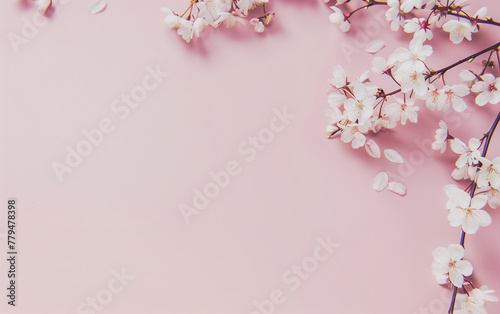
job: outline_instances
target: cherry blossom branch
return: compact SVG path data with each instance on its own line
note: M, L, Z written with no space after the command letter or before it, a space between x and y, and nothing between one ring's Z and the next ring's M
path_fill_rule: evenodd
M425 79L428 80L433 77L437 75L443 75L449 70L457 66L467 62L489 51L491 52L485 67L482 72L481 75L483 74L491 59L491 54L495 51L499 52L497 51L500 46L500 42L495 44L482 50L460 60L450 65L436 71L431 71L426 75ZM392 92L388 93L384 93L379 96L385 98L394 95L399 93L402 89L397 89ZM399 85L400 85L390 73L385 73L388 75Z
M481 156L485 158L490 144L491 143L491 139L500 121L500 112L499 112L494 122L488 132L484 136L486 139ZM458 288L454 286L451 303L448 312L450 314L454 314L454 309ZM474 196L477 186L477 182L474 180L472 183L470 192L469 194L471 198ZM466 233L462 230L460 242L460 245L465 248L465 241Z
M495 44L478 52L473 54L454 63L448 66L436 71L431 71L426 77L426 79L439 74L443 75L445 72L459 65L469 61L489 51L497 50L499 46L500 48L500 42L499 42Z
M180 15L167 8L162 8L162 11L168 15L165 18L165 22L169 28L177 30L177 34L181 36L188 44L194 37L198 38L205 27L210 26L217 29L224 21L227 27L246 23L245 19L249 19L249 24L253 27L254 31L260 33L264 32L267 24L268 26L275 15L275 12L267 12L265 5L270 0L231 0L230 2L205 0L190 0L188 8ZM263 15L255 18L249 17L249 11L253 10L262 5Z
M432 9L434 11L440 11L442 14L465 18L468 19L472 22L474 22L478 24L487 24L496 26L500 26L500 22L495 21L491 18L481 19L477 19L468 15L463 13L459 13L464 11L459 10L459 12L455 13L451 11L446 7L437 7L437 6Z
M371 70L377 74L387 75L399 86L387 93L371 79L368 71L350 81L341 65L334 66L333 77L329 82L337 91L329 94L328 103L332 109L328 116L329 124L326 128L330 138L340 133L340 140L351 145L354 150L363 147L372 158L381 158L381 149L369 134L395 128L399 122L404 126L407 122L416 123L420 112L416 102L425 99L425 106L430 110L463 112L468 107L463 97L475 93L475 103L480 107L500 103L500 78L486 71L498 62L500 66L500 41L438 70L433 70L428 64L427 58L433 53L432 46L425 44L433 38L432 26L447 32L452 43L459 44L465 40L472 41L472 34L479 32L479 23L500 26L500 22L486 16L487 8L483 7L474 14L465 13L462 5L467 0L450 0L430 6L431 0L393 0L384 2L372 0L364 0L360 7L345 15L337 6L329 7L334 11L328 18L344 32L348 32L351 26L350 16L374 5L387 5L386 19L391 22L390 30L397 31L403 27L404 32L414 34L408 47L398 47L388 58L374 57ZM453 184L446 185L444 190L450 200L446 206L449 211L448 219L453 227L461 226L460 244L456 243L433 250L432 271L440 285L449 282L453 285L453 294L448 314L453 313L455 306L462 311L482 310L487 301L499 301L485 285L477 289L467 278L474 270L471 262L464 260L466 235L476 233L479 227L485 227L491 224L491 217L483 208L487 203L490 208L500 207L499 157L492 160L485 158L493 134L500 122L500 112L489 130L481 139L471 138L467 144L450 135L445 121L441 121L431 148L444 152L448 143L453 152L460 155L451 176L456 180L469 179L473 182L464 190ZM445 75L449 70L465 64L488 52L479 72L466 69L460 72L461 83L447 85ZM374 178L373 187L378 193L386 188L395 193L405 196L407 187L397 182L390 182L387 173L381 172ZM375 55L384 45L381 39L368 44L365 50ZM413 12L430 9L428 18L416 16ZM388 161L397 162L403 158L397 158L383 150ZM442 88L433 84L440 79L444 82ZM337 4L350 1L337 1Z
M345 14L345 18L349 18L350 17L355 13L364 9L367 9L372 6L377 5L387 5L387 3L385 2L380 2L371 0L367 0L368 4L360 7L349 13Z

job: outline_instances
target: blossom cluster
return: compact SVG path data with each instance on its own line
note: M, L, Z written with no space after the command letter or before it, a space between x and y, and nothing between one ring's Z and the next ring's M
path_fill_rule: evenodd
M466 0L389 0L385 1L363 0L363 5L353 10L347 10L351 0L338 0L329 18L343 33L350 30L354 14L374 6L386 6L385 16L392 31L402 30L411 36L408 44L397 48L385 58L378 56L373 57L370 69L355 77L349 77L341 65L334 66L332 78L328 81L333 89L328 98L329 107L327 131L329 138L340 137L341 141L348 144L354 149L364 147L369 155L375 158L381 158L380 148L372 137L376 133L410 123L415 123L429 111L454 111L459 113L466 110L470 101L479 107L500 103L500 78L491 73L495 63L495 55L500 67L499 43L485 48L442 69L434 70L430 64L431 57L435 52L431 43L436 31L446 31L452 44L459 44L465 40L471 41L482 25L500 26L500 23L487 16L487 8L483 7L471 14ZM484 307L487 302L499 301L486 286L475 288L469 277L473 272L473 265L465 259L465 235L476 233L480 227L491 225L492 220L486 208L500 207L500 156L492 159L486 157L491 138L500 120L500 112L491 128L480 137L472 137L466 143L451 134L445 121L440 121L432 148L444 154L448 146L458 156L451 174L454 180L467 180L470 184L465 191L454 184L445 186L444 191L448 198L447 206L449 225L461 228L461 243L438 248L433 253L432 272L439 284L450 284L454 289L449 313L487 313ZM482 70L460 69L454 84L448 84L445 75L458 66L462 66L484 54L490 55L483 63ZM373 187L379 192L390 185L386 172L375 175ZM395 85L391 89L375 84L373 76L388 76ZM367 45L366 51L373 54L385 47L383 41L377 40ZM400 158L395 159L385 154L390 161L397 162ZM390 156L400 155L394 151Z
M174 13L170 8L164 8L160 9L166 14L165 21L168 27L172 29L177 29L177 33L188 43L195 37L199 37L203 29L208 26L218 28L221 24L226 23L227 27L234 26L238 24L245 24L249 16L249 12L258 6L262 7L263 11L262 15L257 17L251 18L249 22L255 32L261 33L265 31L265 26L269 24L273 18L275 14L274 12L266 12L265 6L268 0L191 0L189 7L181 14Z

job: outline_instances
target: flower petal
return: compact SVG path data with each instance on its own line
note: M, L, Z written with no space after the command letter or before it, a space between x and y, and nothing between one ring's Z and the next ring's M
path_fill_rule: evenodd
M456 269L460 271L464 276L470 276L473 272L473 268L472 264L468 261L460 260L461 261L457 261L455 265L456 265Z
M367 44L366 49L365 47L366 52L373 54L377 53L378 52L385 47L385 42L382 40L375 40Z
M394 182L390 182L389 181L387 189L391 191L402 196L406 195L407 191L407 189L405 185L399 182L396 182L392 181Z
M449 257L451 260L456 261L461 260L464 256L465 251L463 247L459 244L450 244L448 247L448 251Z
M453 268L452 268L449 273L449 278L452 284L457 287L462 287L464 280L462 273L460 273L457 269Z
M381 152L379 147L376 143L376 142L371 139L369 139L365 144L365 148L368 154L369 155L374 158L380 158L381 156Z
M377 191L379 192L383 190L388 184L388 174L385 172L380 172L374 177L373 182L373 188Z
M396 151L392 149L385 149L384 152L385 157L390 161L394 163L399 163L403 164L404 162L404 161L400 154Z
M89 13L92 14L96 14L101 12L105 10L107 6L107 4L105 0L93 0L88 7Z

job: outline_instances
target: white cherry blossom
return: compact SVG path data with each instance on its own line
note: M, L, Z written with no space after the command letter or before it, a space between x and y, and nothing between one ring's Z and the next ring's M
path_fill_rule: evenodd
M337 88L341 88L347 85L347 75L345 70L341 65L337 65L333 67L333 78L329 80L330 84Z
M373 113L373 106L376 98L370 91L365 84L358 82L354 84L353 91L353 98L350 98L345 101L344 106L347 116L351 121L356 122L356 121L360 124L365 124L369 120Z
M414 34L414 38L418 38L422 40L430 40L433 38L433 34L429 27L427 20L424 18L413 18L413 19L405 21L404 30L407 33L412 33Z
M457 294L455 309L454 313L459 314L487 314L485 307L487 302L497 302L498 298L492 295L494 291L489 289L487 286L481 286L483 287L472 289L467 296L467 294Z
M426 96L428 89L424 74L414 68L410 67L400 67L394 74L395 78L401 85L401 91L404 93L409 93L413 91L419 96Z
M433 51L431 45L423 45L423 41L418 38L414 38L416 39L411 40L409 45L409 49L401 47L395 50L391 55L390 60L391 62L398 61L400 65L398 70L402 71L407 68L409 68L418 72L423 72L426 68L424 63L425 59L431 55Z
M457 168L452 175L457 180L461 179L465 179L474 177L478 163L479 158L481 157L481 153L479 150L481 143L480 139L474 138L469 139L468 146L458 138L453 138L455 139L450 140L450 147L453 152L460 155L455 164Z
M194 25L193 21L190 21L183 19L180 20L180 25L177 31L178 35L180 35L185 41L189 43L193 37L194 33Z
M491 162L489 159L482 157L477 157L481 164L480 168L477 174L476 182L478 187L481 188L485 187L489 185L496 189L500 189L500 157L496 157Z
M488 213L482 209L487 203L488 199L486 195L482 194L476 195L471 199L468 193L459 188L455 185L448 185L444 188L449 200L446 207L450 210L448 217L449 222L450 220L450 225L454 227L461 226L463 231L469 234L476 233L480 225L481 227L488 226L492 220Z
M439 101L443 99L441 98L442 90L437 90L435 86L433 85L429 85L429 89L426 101L426 105L428 109L433 110L442 110L443 108L442 103Z
M422 4L422 0L402 0L401 3L401 10L406 13L410 12L414 7L419 8L421 8Z
M391 21L391 30L396 31L398 31L401 24L404 19L403 17L404 13L400 8L400 4L399 0L388 0L387 3L390 8L386 11L386 19L387 21Z
M382 130L391 129L395 128L397 124L397 122L394 118L394 117L390 115L386 112L385 107L384 108L380 117L372 117L371 122L372 122L372 126L371 128L372 132L376 133Z
M393 115L395 120L400 120L401 124L405 125L408 120L413 123L417 123L418 115L417 111L420 109L415 105L415 98L409 98L405 101L398 97L393 97L397 102L386 105L386 111L389 115Z
M367 132L369 128L368 124L363 125L355 124L350 124L350 125L342 127L341 141L345 143L351 143L352 149L358 149L364 145L366 141L366 137L363 133Z
M494 209L499 207L500 205L500 191L496 189L491 187L487 187L487 190L485 194L488 198L488 206Z
M469 88L465 85L461 84L451 86L445 85L440 92L440 96L438 100L438 108L442 108L443 111L447 111L451 107L457 112L461 112L466 110L467 106L465 102L462 97L467 96L470 92Z
M470 23L470 21L463 19L465 20L450 20L446 22L443 26L443 30L450 33L450 39L453 43L457 44L462 42L464 38L471 42L473 33L477 32L477 26Z
M483 106L487 104L487 103L496 104L500 101L500 90L499 92L500 84L500 78L496 78L491 74L485 74L480 77L483 81L478 81L471 87L471 91L478 94L476 98L476 104L479 106Z
M331 6L333 7L329 7L334 11L329 17L330 22L337 24L337 25L341 31L346 32L349 30L351 25L341 10L334 6Z
M442 119L439 123L439 128L440 129L436 130L435 136L435 140L432 144L432 149L437 150L438 150L442 153L446 150L448 137L448 129L447 125Z
M449 281L457 287L462 287L464 280L464 276L469 276L473 273L473 268L470 262L462 260L465 252L464 248L458 244L450 244L448 248L440 247L434 250L432 253L434 260L432 264L432 272L435 276L438 283L443 285Z
M221 23L226 22L226 26L227 28L236 26L238 23L242 24L246 24L245 20L243 17L243 15L239 14L240 13L236 11L232 13L228 12L220 12L219 14L219 18L214 22L218 25L223 24Z

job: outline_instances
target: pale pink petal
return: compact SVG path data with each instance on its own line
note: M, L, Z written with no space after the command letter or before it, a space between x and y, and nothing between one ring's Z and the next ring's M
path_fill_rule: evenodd
M381 156L381 152L379 147L376 143L376 142L371 139L369 139L365 144L365 148L368 154L369 155L374 158L380 158Z
M385 44L383 40L375 40L367 44L366 49L365 47L366 52L373 54L377 53L378 52L385 47Z
M402 196L406 195L407 191L406 186L403 184L399 182L394 182L394 181L388 183L388 190L392 191L393 192Z
M480 209L484 207L487 203L488 199L487 195L483 194L481 194L473 197L471 201L471 207L473 208Z
M105 0L93 0L88 7L89 13L94 14L100 13L101 12L105 10L107 6L107 4Z
M463 276L457 269L453 268L452 268L449 273L449 278L451 282L451 283L457 287L462 287L464 280Z
M373 188L377 191L379 192L383 190L388 184L388 176L386 172L380 172L374 177L373 182Z
M465 249L459 244L450 244L448 247L448 253L451 260L456 261L460 260L464 257Z
M396 151L392 149L385 149L384 152L385 157L390 161L394 163L404 163L404 161L400 154Z
M458 270L465 276L470 276L473 272L473 267L471 263L468 261L460 260L455 263L457 270Z

